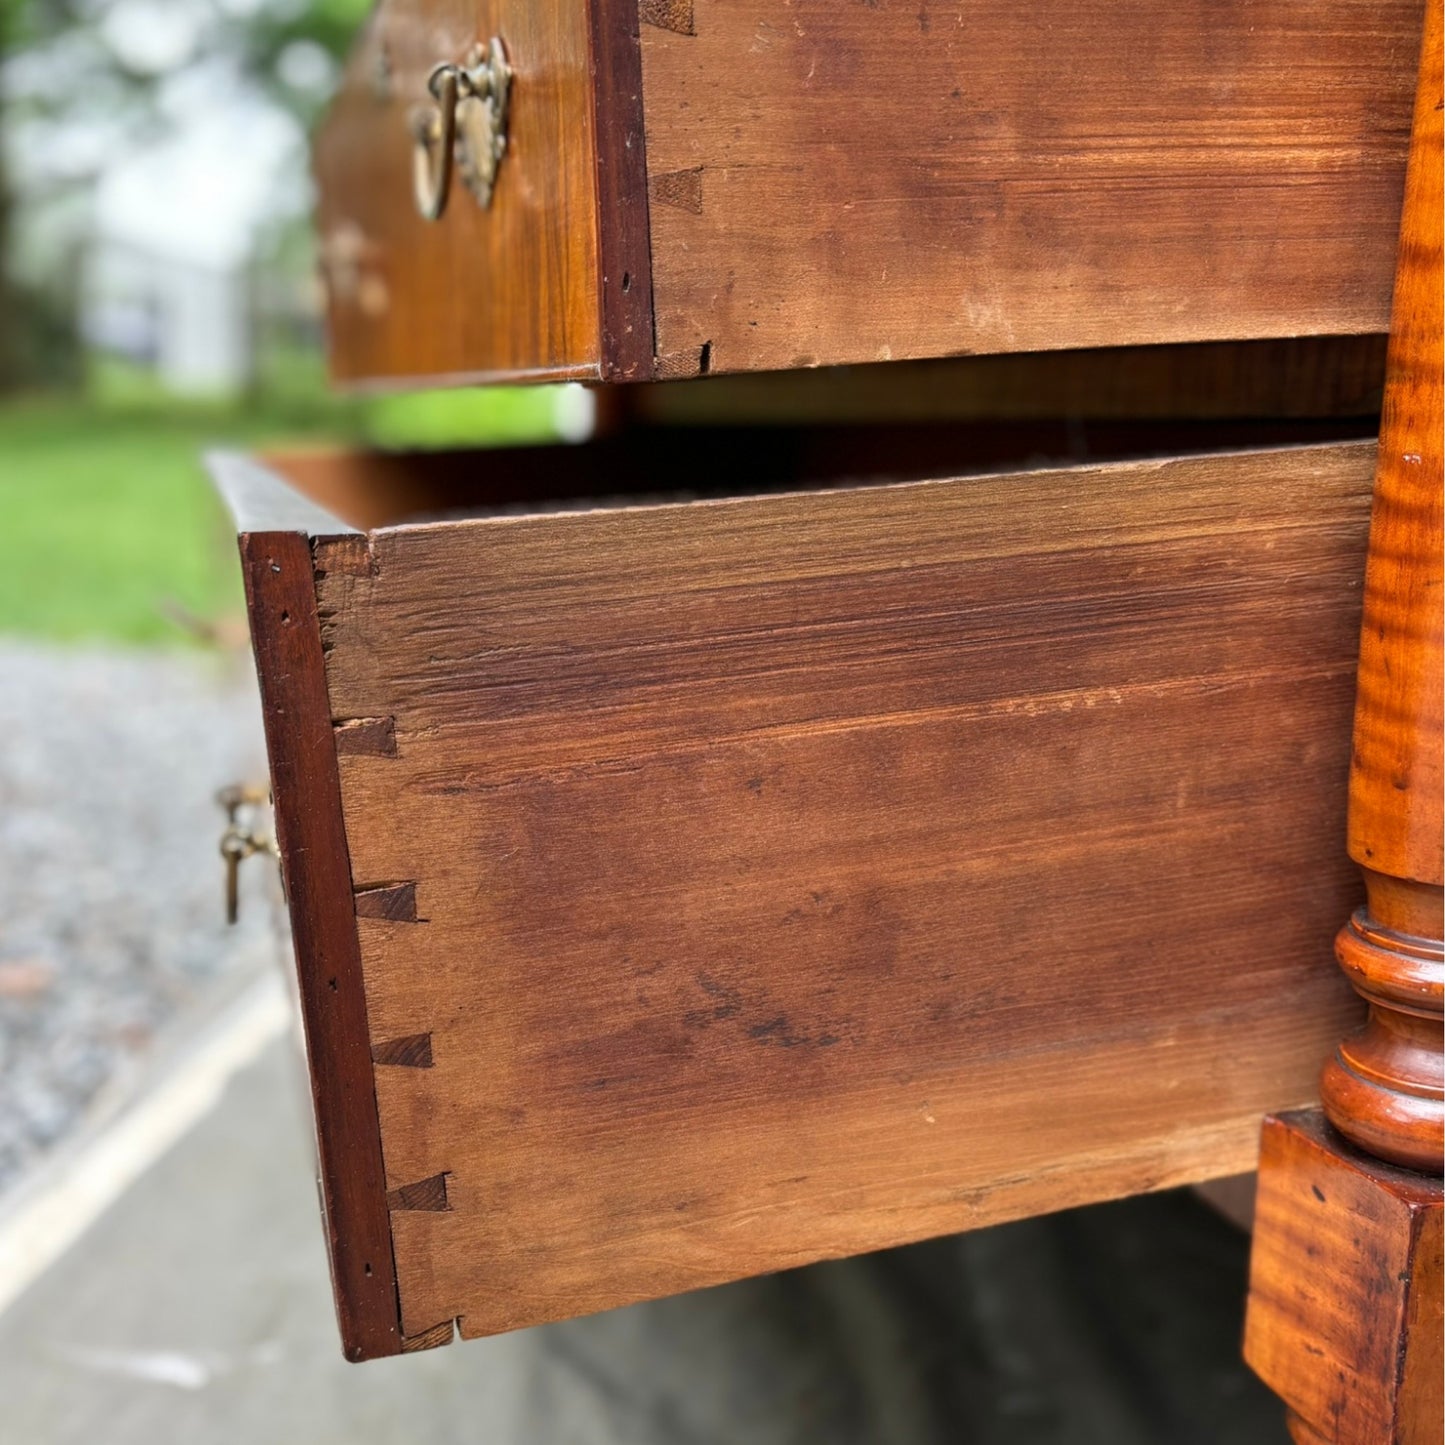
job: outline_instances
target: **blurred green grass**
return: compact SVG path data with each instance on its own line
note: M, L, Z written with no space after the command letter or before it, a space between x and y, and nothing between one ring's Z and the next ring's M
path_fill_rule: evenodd
M174 606L210 621L240 608L239 572L227 553L224 515L199 472L198 455L207 433L189 418L127 415L48 400L0 407L0 632L53 640L108 639L135 643L182 640L186 630L166 614Z
M545 440L553 434L554 400L547 388L505 392L466 390L367 399L339 398L326 393L318 363L288 358L252 398L231 401L177 400L137 369L114 363L96 364L83 395L26 397L0 404L0 633L53 641L105 640L135 644L182 644L198 635L183 619L206 623L241 613L242 600L233 531L202 470L200 454L215 446L249 447L300 440L403 448Z

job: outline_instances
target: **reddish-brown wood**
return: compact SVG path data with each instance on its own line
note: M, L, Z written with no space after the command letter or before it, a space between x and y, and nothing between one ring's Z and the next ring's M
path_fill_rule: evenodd
M370 1035L325 674L309 540L300 532L242 533L240 548L269 756L277 836L289 909L312 1087L321 1190L336 1306L344 1352L353 1361L397 1352L402 1348L392 1240L387 1210L376 1099L370 1062Z
M1357 880L1339 849L1371 446L1358 444L713 502L450 520L317 545L320 605L334 717L393 719L395 753L349 749L339 758L354 874L368 889L359 922L405 1331L418 1336L455 1317L467 1337L1047 1209L1248 1168L1261 1111L1306 1101L1350 990L1316 960ZM401 1056L424 1034L431 1067L405 1067Z
M1307 1445L1436 1445L1442 1439L1441 1182L1379 1161L1354 1149L1314 1111L1266 1121L1262 1139L1245 1347L1248 1362L1286 1403L1295 1440Z
M600 368L597 154L588 6L581 0L381 0L349 65L343 87L314 144L320 250L327 301L332 375L341 381L503 376L519 380L597 378ZM502 36L514 70L508 144L490 209L480 210L455 175L446 211L436 223L421 219L413 202L411 113L428 102L427 77L437 64L461 62L471 44Z
M429 1068L433 1066L431 1047L431 1036L428 1032L387 1040L372 1047L371 1053L372 1063L400 1067Z
M1321 1081L1324 1107L1333 1124L1358 1144L1383 1158L1435 1172L1445 1164L1445 902L1442 860L1442 696L1445 692L1442 599L1442 430L1445 426L1445 317L1442 313L1442 87L1441 6L1428 5L1408 174L1367 567L1350 788L1349 853L1365 872L1368 903L1341 932L1336 951L1348 977L1371 1006L1367 1030L1342 1044Z
M583 446L536 446L492 450L401 453L320 449L271 453L261 460L287 480L287 490L316 502L323 512L313 528L319 535L341 530L345 524L369 529L499 508L547 507L618 497L707 497L933 478L986 470L1072 465L1104 458L1120 460L1366 438L1378 427L1366 386L1357 405L1328 406L1293 420L1260 420L1250 405L1231 406L1213 420L1171 418L1161 396L1150 420L1115 420L1117 408L1100 401L1101 420L1088 409L1027 410L1024 378L1015 378L983 406L1033 416L1028 422L953 422L814 426L681 424L656 426L625 422ZM363 539L326 548L327 566L371 566ZM349 730L365 722L382 729L386 720L339 719L338 747L361 746ZM607 388L608 397L642 397L658 388ZM225 463L263 472L255 462L231 457ZM1018 396L1010 408L1003 395ZM1138 376L1138 361L1126 368Z
M376 755L394 755L396 750L394 720L390 718L345 720L336 724L335 740L338 753L362 753Z
M837 0L708 0L691 7L688 24L645 22L642 37L656 330L660 375L768 370L965 353L1381 330L1386 327L1413 78L1400 60L1418 34L1421 0L1173 0L978 0L974 3L841 3Z
M381 0L316 145L322 265L328 292L333 372L341 380L602 378L621 381L961 354L1381 331L1385 327L1409 94L1397 61L1421 0L1277 0L1262 14L1250 1L1044 0L1043 6L841 5L831 0L545 0ZM516 71L511 136L491 211L480 212L458 183L439 223L421 221L411 200L411 110L426 102L427 73L494 33L504 37Z
M597 147L597 173L601 376L604 381L636 381L652 378L654 365L653 302L641 67L638 34L638 13L632 4L588 0Z
M1437 1445L1442 1438L1441 1183L1445 1079L1441 1016L1445 963L1441 865L1442 517L1442 130L1441 8L1428 5L1421 55L1366 575L1349 804L1349 854L1364 870L1368 898L1336 940L1338 961L1371 1010L1365 1031L1341 1045L1322 1077L1323 1116L1269 1122L1265 1127L1246 1334L1248 1361L1290 1406L1290 1429L1299 1445Z

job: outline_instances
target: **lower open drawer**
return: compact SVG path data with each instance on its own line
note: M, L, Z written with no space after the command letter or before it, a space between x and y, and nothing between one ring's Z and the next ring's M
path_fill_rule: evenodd
M323 1188L345 1349L364 1357L557 1319L765 1271L1252 1167L1261 1113L1310 1101L1318 1068L1356 1006L1328 951L1359 885L1340 845L1373 445L1360 441L1029 470L968 470L943 450L895 464L861 432L847 439L652 434L614 445L417 459L331 455L215 464L244 509L242 545L315 1093ZM371 529L351 532L304 502L276 504L283 479Z

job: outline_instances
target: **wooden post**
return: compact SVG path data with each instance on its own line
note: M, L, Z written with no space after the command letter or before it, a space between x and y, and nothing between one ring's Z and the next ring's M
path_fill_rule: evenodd
M1441 5L1429 0L1405 197L1365 589L1348 824L1348 853L1364 870L1368 902L1339 933L1337 959L1370 1008L1365 1029L1341 1044L1321 1077L1323 1111L1265 1121L1244 1351L1252 1367L1288 1404L1293 1437L1303 1445L1437 1445L1442 1437L1442 1166L1445 1156L1445 1056L1442 1052L1442 985L1445 981L1442 908L1442 532L1442 105Z

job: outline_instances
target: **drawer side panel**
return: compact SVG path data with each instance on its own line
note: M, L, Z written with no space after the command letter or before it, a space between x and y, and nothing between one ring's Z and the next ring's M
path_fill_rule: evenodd
M666 375L776 369L959 354L1376 331L1387 328L1421 9L1420 0L1179 0L1063 0L837 4L837 0L696 0L684 28L645 18L641 31L658 353Z
M1311 1100L1320 1061L1357 1008L1328 954L1359 887L1340 845L1373 446L1347 445L649 509L441 524L375 533L367 562L322 548L319 585L333 720L384 719L385 747L346 748L338 759L354 879L404 1333L417 1336L455 1318L469 1337L1061 1207L1251 1168L1261 1114Z

